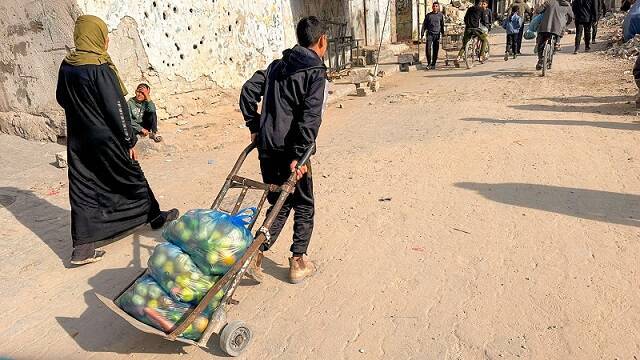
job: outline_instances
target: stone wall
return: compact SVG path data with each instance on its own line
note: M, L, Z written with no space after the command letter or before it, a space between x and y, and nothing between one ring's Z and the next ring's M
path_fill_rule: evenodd
M222 102L236 102L238 88L256 69L262 69L285 49L295 45L295 22L304 16L316 15L324 19L349 23L349 32L360 38L367 38L369 45L378 43L387 0L85 0L3 0L0 4L0 97L0 131L38 140L54 140L64 134L64 115L54 99L59 64L73 44L72 37L74 19L82 13L99 16L107 22L110 30L110 52L131 94L139 82L149 82L162 119L204 112ZM391 28L387 24L384 41L391 40Z

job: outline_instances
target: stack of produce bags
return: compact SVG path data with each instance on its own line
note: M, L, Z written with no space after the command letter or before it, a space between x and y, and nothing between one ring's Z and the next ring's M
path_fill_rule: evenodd
M246 227L255 215L255 209L250 209L247 215L245 210L234 216L212 210L191 210L165 228L162 236L169 242L158 245L149 259L147 274L140 278L115 301L117 305L137 320L168 333L172 331L184 316L201 301L209 289L242 257L253 240L251 233ZM211 316L220 303L225 291L220 290L205 310L180 336L184 338L197 341L207 326Z

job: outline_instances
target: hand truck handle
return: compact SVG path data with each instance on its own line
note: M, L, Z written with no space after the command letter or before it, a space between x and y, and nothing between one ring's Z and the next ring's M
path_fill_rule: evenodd
M300 159L297 164L297 169L298 169L306 164L309 160L314 151L315 151L316 147L315 143L312 143L307 150L304 155Z

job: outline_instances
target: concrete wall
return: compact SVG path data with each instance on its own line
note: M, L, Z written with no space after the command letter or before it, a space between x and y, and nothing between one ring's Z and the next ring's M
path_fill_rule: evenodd
M73 47L72 34L75 17L83 13L97 15L106 21L110 30L110 53L131 93L138 82L149 82L161 119L203 112L222 101L235 102L237 90L254 71L264 68L285 49L295 45L295 23L303 16L316 15L324 19L349 23L348 33L367 40L369 45L378 44L388 0L64 0L1 0L0 6L0 131L40 140L53 140L64 134L63 113L54 100L58 66L69 48ZM392 32L388 22L383 41L390 42Z

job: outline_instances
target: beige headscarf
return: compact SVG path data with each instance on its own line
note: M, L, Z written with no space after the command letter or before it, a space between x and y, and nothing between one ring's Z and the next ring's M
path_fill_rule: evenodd
M120 77L117 69L106 50L106 42L108 35L108 29L106 23L101 19L95 16L89 15L81 15L76 21L74 31L74 40L75 50L65 57L65 62L71 65L77 66L90 64L95 65L108 64L115 74L120 86L123 96L127 95L127 91Z

